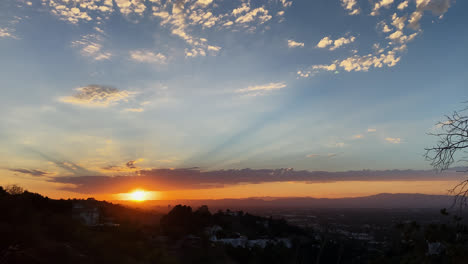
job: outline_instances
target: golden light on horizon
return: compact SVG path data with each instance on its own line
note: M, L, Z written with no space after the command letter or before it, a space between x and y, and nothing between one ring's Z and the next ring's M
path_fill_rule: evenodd
M137 201L142 202L140 201L144 201L148 198L145 197L147 196L145 192L141 190L137 190L131 193L130 194L131 200Z
M155 200L159 196L157 192L153 191L148 191L141 189L136 189L128 193L122 193L116 194L118 200L125 200L137 202L143 202L149 200Z

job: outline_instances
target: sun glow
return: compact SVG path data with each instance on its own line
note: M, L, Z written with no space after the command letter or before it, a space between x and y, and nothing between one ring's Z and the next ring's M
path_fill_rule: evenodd
M128 193L122 193L116 194L116 198L120 200L125 200L137 202L141 202L149 200L153 200L158 198L158 193L153 191L146 191L142 189L136 189Z
M130 193L130 196L131 200L137 201L142 202L140 201L145 201L147 199L147 195L145 191L141 190L135 190L134 192Z

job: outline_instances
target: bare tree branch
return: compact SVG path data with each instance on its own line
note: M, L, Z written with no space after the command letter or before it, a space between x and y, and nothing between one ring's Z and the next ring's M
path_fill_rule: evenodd
M439 171L442 171L447 169L456 162L468 162L467 156L455 161L457 153L468 153L468 116L462 112L468 111L468 107L458 112L454 111L451 115L447 115L445 121L437 123L435 127L442 131L428 134L439 138L435 146L426 149L425 158L430 161L432 166ZM468 205L468 178L458 184L448 192L454 196L454 199L452 207L458 206L459 210ZM468 172L466 169L462 172Z

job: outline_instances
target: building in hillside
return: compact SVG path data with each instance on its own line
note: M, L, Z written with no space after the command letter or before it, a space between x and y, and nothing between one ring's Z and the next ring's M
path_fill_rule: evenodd
M89 206L82 203L75 203L74 205L73 203L72 215L73 219L75 219L81 221L84 225L91 226L97 226L99 223L100 217L100 213L98 208L94 206Z

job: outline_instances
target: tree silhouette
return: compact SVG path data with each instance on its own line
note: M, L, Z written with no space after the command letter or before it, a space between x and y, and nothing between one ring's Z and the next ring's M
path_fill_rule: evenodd
M5 191L11 195L17 195L22 194L26 191L22 187L15 184L11 184L13 185L9 185L5 186Z
M430 161L432 166L439 171L442 171L447 169L456 162L468 162L468 160L465 156L459 159L455 156L461 153L468 154L468 117L467 113L468 107L460 111L455 111L450 115L446 115L446 120L438 123L436 125L440 132L429 134L438 137L438 141L436 145L426 149L425 158ZM449 191L455 196L454 205L457 204L461 207L468 205L468 179L465 179ZM465 168L463 172L468 172Z

